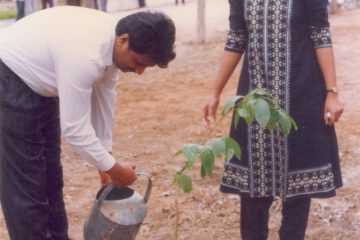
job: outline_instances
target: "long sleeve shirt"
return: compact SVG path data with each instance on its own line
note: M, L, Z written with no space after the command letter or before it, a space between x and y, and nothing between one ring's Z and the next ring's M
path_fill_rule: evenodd
M65 6L67 7L57 7L37 12L15 23L2 32L0 36L0 59L12 70L35 92L42 96L51 97L59 96L60 108L60 120L63 137L75 150L91 164L104 171L110 169L116 161L109 153L112 147L112 133L115 99L116 95L115 88L117 77L119 71L113 64L113 50L115 38L115 28L118 21L112 15L91 9Z

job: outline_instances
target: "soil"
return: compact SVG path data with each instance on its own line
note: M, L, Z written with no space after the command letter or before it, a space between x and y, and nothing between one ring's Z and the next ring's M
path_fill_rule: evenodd
M220 32L210 25L208 29L209 34L206 44L193 43L185 32L178 32L177 47L177 57L167 69L152 68L140 76L133 74L121 74L117 89L118 95L116 106L116 121L114 131L114 145L113 154L118 161L129 161L150 173L153 180L153 187L148 207L148 213L136 240L174 240L175 226L175 209L176 189L171 185L174 172L182 166L183 159L172 159L172 155L185 143L200 143L207 134L207 130L203 127L201 119L201 110L208 97L219 57L222 51L225 38L225 26ZM351 240L360 239L360 190L357 180L360 176L359 155L360 130L357 125L360 119L360 86L359 82L360 44L360 10L353 10L339 13L331 16L331 20L339 88L346 104L346 109L341 120L336 126L341 157L344 186L337 191L337 197L325 200L313 200L306 235L306 240L328 240L332 239ZM239 239L239 200L237 196L219 193L219 181L221 176L223 161L218 160L213 176L201 179L198 164L191 172L194 190L189 194L181 194L179 198L180 208L180 240L232 240ZM97 170L78 157L64 142L62 156L65 183L64 196L68 216L70 237L75 240L81 240L83 224L88 215L100 185ZM281 202L275 201L271 208L269 228L269 240L278 239L277 233L281 218ZM224 90L222 98L223 102L235 93L239 70L237 69ZM212 136L227 135L230 119L225 119ZM0 213L0 239L8 239L2 215ZM134 188L143 193L146 180L140 178Z

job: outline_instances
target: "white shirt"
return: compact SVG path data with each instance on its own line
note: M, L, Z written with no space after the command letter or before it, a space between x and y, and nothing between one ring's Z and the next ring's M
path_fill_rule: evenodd
M103 12L85 8L66 6L39 11L15 23L2 32L0 38L0 59L21 78L33 90L40 95L50 97L59 96L60 102L60 117L62 133L67 142L83 157L102 171L110 169L116 161L109 153L112 147L112 133L115 99L116 95L115 88L117 77L119 71L113 64L113 49L115 38L115 28L118 20L111 15Z

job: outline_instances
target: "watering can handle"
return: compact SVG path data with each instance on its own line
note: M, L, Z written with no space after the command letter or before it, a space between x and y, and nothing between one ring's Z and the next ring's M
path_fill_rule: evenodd
M151 178L147 173L146 171L142 170L136 170L136 175L141 176L146 176L148 179L148 184L146 192L144 198L145 203L147 203L149 199L152 188L152 182ZM105 199L109 193L110 193L114 186L111 182L110 184L107 185L101 194L99 198L96 202L97 208L99 208L101 204Z
M149 199L152 188L152 182L151 178L147 172L143 170L139 170L141 169L135 171L136 175L140 176L144 176L147 177L148 181L148 183L146 191L144 198L145 203L147 203Z
M93 208L93 212L94 210L96 214L94 215L98 216L100 211L100 207L102 203L113 188L114 187L112 183L109 184L105 187L103 191L99 197L99 199L97 199Z

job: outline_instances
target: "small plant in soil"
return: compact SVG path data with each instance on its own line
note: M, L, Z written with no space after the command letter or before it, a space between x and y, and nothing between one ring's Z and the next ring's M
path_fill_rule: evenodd
M221 112L222 116L209 131L204 140L199 144L188 143L183 145L174 155L174 159L182 155L185 161L181 169L176 172L173 178L173 184L180 190L186 193L191 192L193 187L191 176L185 173L193 167L196 160L201 160L200 173L201 177L211 176L215 166L215 160L220 158L228 161L234 157L241 159L241 149L238 143L233 139L226 136L208 139L213 131L218 125L228 114L234 110L234 123L236 128L241 118L245 121L247 125L258 124L261 128L273 131L276 127L280 127L284 135L288 135L293 128L297 129L296 123L285 111L275 104L275 98L270 92L264 89L259 88L252 91L247 95L243 96L233 96L224 105ZM176 201L176 239L178 239L179 215L178 198L179 194L177 194Z

